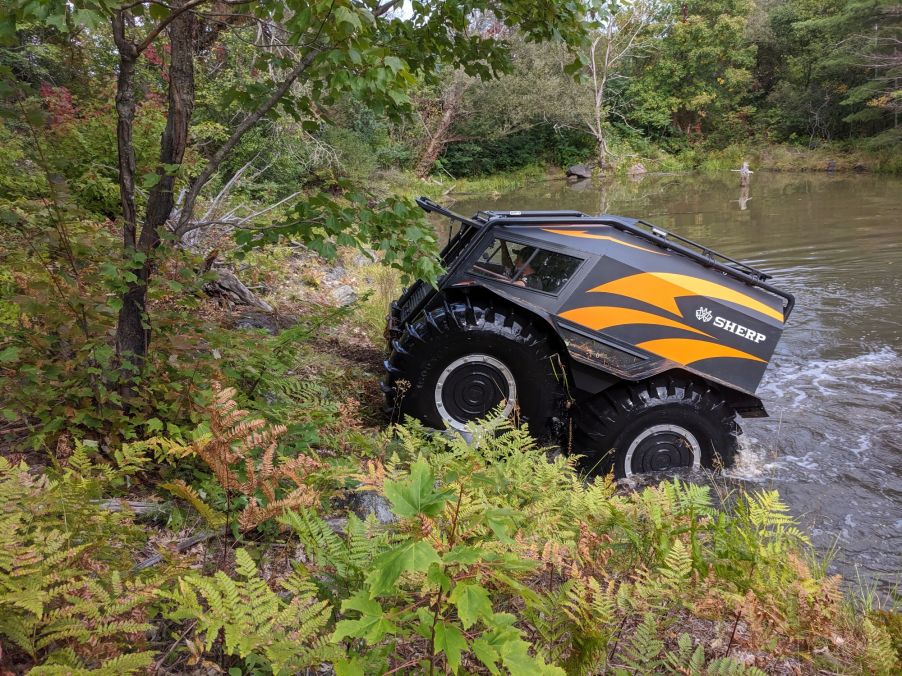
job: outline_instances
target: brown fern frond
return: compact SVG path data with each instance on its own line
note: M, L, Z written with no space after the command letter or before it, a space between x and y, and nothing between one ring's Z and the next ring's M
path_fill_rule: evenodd
M386 471L384 465L378 460L367 460L363 473L352 475L354 479L360 483L359 490L381 492L386 478Z
M287 432L285 425L271 425L261 419L250 419L247 412L239 408L235 398L236 390L213 383L214 399L208 408L211 435L195 445L194 451L210 468L220 485L228 491L237 491L248 497L248 504L238 518L239 526L247 531L289 508L309 507L316 501L318 493L306 483L310 474L323 466L320 462L305 455L285 460L278 455L279 442ZM238 469L242 465L244 470L244 481L239 478Z
M272 475L274 471L274 458L277 445L276 441L271 441L266 448L262 456L260 469L261 475L267 477Z

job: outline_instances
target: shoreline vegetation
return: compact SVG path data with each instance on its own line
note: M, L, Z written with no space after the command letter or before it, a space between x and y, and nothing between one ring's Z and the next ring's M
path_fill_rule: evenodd
M630 169L640 162L644 171L633 177L688 173L717 174L737 169L747 160L754 172L762 172L836 175L861 174L896 176L902 174L902 158L895 152L879 152L840 145L812 148L774 144L763 146L732 146L721 150L692 152L670 155L662 152L648 157L629 158L610 166L603 172L592 166L592 180L600 183L629 175ZM567 167L532 164L514 170L484 175L460 177L439 173L421 179L409 172L389 171L374 177L373 184L380 193L402 195L412 198L422 195L435 200L443 199L452 201L460 197L508 193L544 181L565 180Z
M812 149L786 145L750 146L749 148L734 146L718 151L655 156L622 161L602 172L593 167L593 180L602 181L625 176L635 164L641 163L645 171L637 175L659 175L694 172L715 174L738 169L747 160L754 171L782 173L866 174L894 176L902 174L902 161L897 153L870 151L839 146L832 146ZM436 174L426 179L418 179L411 174L391 173L381 176L376 182L380 189L412 197L424 195L433 199L508 192L545 180L564 180L567 167L528 165L520 169L488 175L457 178L448 175Z

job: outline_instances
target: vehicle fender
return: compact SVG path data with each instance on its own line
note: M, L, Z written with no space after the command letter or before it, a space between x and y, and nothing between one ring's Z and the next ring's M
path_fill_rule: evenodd
M567 371L568 380L572 383L574 374L573 367L574 363L559 333L550 313L542 307L526 302L523 298L510 295L501 290L484 286L469 286L448 287L444 292L444 298L450 302L469 299L493 299L516 308L523 313L530 315L537 319L540 325L546 328L549 339L560 356Z

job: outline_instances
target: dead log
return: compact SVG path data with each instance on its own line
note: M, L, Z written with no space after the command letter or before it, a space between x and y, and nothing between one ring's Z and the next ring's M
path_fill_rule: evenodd
M741 168L738 170L731 170L731 171L740 173L740 187L746 187L749 185L750 179L751 174L754 173L749 167L748 161L744 161Z
M180 553L225 532L224 527L223 529L203 531L197 534L179 542L175 546L175 552ZM159 552L146 558L139 562L133 567L132 572L138 572L159 564L164 560L164 555Z
M205 257L202 272L206 274L212 270L216 274L216 278L204 284L203 289L206 294L228 304L237 305L244 305L256 307L268 313L273 312L273 308L267 303L258 297L245 285L237 277L232 271L221 267L217 268L213 267L218 256L218 249L213 249Z
M244 285L232 271L222 268L214 268L217 278L204 284L203 289L205 293L222 301L236 305L244 305L256 307L269 313L273 311L273 307L255 295L250 289Z
M93 500L91 502L96 505L101 509L112 512L132 511L135 514L152 518L167 513L169 510L165 503L143 501L125 500L115 498L111 499Z

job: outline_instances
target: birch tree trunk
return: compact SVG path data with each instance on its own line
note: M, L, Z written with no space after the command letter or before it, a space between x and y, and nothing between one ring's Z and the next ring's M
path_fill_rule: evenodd
M646 41L644 35L647 28L654 20L654 4L641 0L637 0L618 9L614 9L603 25L598 29L590 45L587 62L591 84L592 104L588 111L584 109L583 118L596 143L597 164L603 171L611 165L611 154L608 136L608 118L615 105L609 98L609 88L614 81L625 78L625 64L635 53L643 49Z

